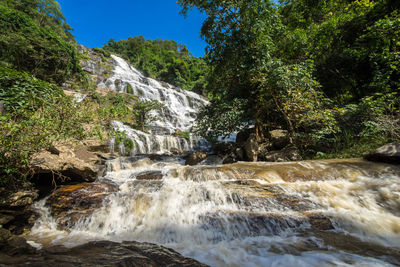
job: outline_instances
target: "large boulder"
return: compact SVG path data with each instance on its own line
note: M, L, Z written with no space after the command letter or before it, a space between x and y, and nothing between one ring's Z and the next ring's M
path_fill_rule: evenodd
M28 232L33 225L37 215L31 207L34 202L38 197L38 194L36 190L26 188L16 192L10 192L5 189L0 190L0 229L4 228L5 230L9 231L13 234L22 234Z
M275 130L269 131L269 135L270 141L272 144L275 150L278 150L282 149L287 146L290 142L290 138L289 134L287 130L282 130L279 129Z
M54 177L57 184L61 184L66 180L69 182L93 182L104 169L102 165L105 161L101 155L106 155L106 153L99 151L92 151L91 147L101 147L99 146L91 146L82 144L77 146L70 144L58 144L46 151L43 151L34 155L31 160L31 164L33 167L36 174L33 181L38 184L45 184L52 185Z
M206 159L207 155L207 154L201 151L194 151L194 152L190 154L184 158L185 160L185 165L196 165L205 159Z
M243 145L248 139L250 135L250 134L255 133L255 129L253 126L252 128L248 128L244 129L237 133L236 138L236 144L241 145Z
M214 144L213 145L211 150L218 155L227 155L231 152L237 147L236 144L229 142L217 142Z
M400 164L400 144L399 142L395 142L383 146L379 148L370 154L366 156L365 155L365 159L371 161L389 163L396 164Z
M82 183L84 184L62 186L52 193L45 203L49 208L52 216L56 219L60 228L70 227L72 226L81 219L84 219L92 214L97 209L101 207L104 199L109 195L116 190L115 186L109 184L91 183Z
M262 155L262 160L266 161L277 162L295 161L299 161L303 159L302 158L300 154L298 149L294 146L293 145L289 145L284 148L280 150L277 150L266 152Z
M179 267L177 266L188 267L206 267L206 265L202 264L195 260L185 257L171 249L154 244L148 243L134 242L136 241L118 243L107 241L98 241L92 242L71 248L60 246L55 246L36 251L32 246L28 249L24 247L29 245L20 240L18 244L10 244L9 248L0 253L0 265L3 266L89 266L130 266L134 267L145 266L159 267L164 266ZM15 246L24 248L16 251Z
M259 146L257 141L257 137L255 133L252 133L244 144L243 147L245 151L247 157L249 161L257 161L258 155L258 150Z

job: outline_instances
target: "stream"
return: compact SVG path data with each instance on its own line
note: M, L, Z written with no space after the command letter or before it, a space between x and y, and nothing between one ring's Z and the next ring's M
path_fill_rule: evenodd
M107 172L97 183L113 184L118 189L106 197L99 208L88 216L83 216L76 222L61 230L44 199L35 205L41 215L28 239L43 246L59 244L73 246L96 240L151 242L172 248L184 255L211 266L400 266L400 167L360 160L329 160L280 163L253 163L243 162L227 165L213 165L184 166L180 157L165 157L157 162L145 157L115 158L107 162ZM148 173L144 180L143 173Z

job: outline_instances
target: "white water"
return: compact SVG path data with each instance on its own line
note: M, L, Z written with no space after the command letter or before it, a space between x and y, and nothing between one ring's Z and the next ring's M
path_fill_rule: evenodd
M119 159L108 162L108 173L98 182L109 181L118 184L118 191L109 196L99 210L66 231L57 230L57 224L42 201L37 206L42 215L32 230L32 240L39 243L62 244L72 246L92 240L110 240L120 242L126 240L146 241L165 245L211 266L389 266L393 263L400 264L400 258L390 259L379 251L389 249L400 255L400 169L373 164L366 170L350 163L339 165L326 161L280 164L236 164L228 166L183 166L176 162L153 162L148 159L133 161ZM330 218L336 229L323 232L313 229L306 213L325 215ZM147 170L160 170L164 176L161 182L138 181L135 175ZM362 253L364 242L379 250L371 256L367 248ZM290 175L300 169L304 175L302 179L293 179ZM328 235L341 235L339 239L347 239L340 245ZM297 209L290 199L302 202L304 207ZM240 179L246 179L247 185L241 184ZM356 245L360 246L361 252L355 249Z
M110 77L106 81L99 84L98 88L109 88L118 92L122 92L127 93L128 83L133 90L132 94L139 97L140 100L157 100L166 106L166 110L155 114L162 119L151 123L151 126L159 128L172 134L177 130L185 131L189 131L200 107L204 106L208 103L204 98L197 94L192 92L180 89L166 83L161 83L153 79L145 77L138 71L121 58L116 56L112 55L114 65L114 69Z
M163 135L151 134L145 133L141 131L133 129L126 125L122 123L114 120L111 124L113 128L125 133L127 137L133 140L134 146L130 154L165 154L172 151L191 151L197 148L204 148L207 146L207 142L203 139L192 135L191 134L189 140L185 139L186 138L169 135ZM115 141L110 140L110 144L112 144L110 150L114 150L113 146ZM123 150L126 150L120 146L119 150L122 155L124 155Z
M206 142L198 137L190 136L189 140L178 136L173 136L177 131L184 132L190 131L192 125L200 108L208 103L204 98L197 94L192 92L180 89L166 83L161 83L153 79L145 77L137 70L120 57L112 55L114 69L108 79L98 85L99 88L109 88L115 91L123 93L128 93L128 87L132 88L132 94L138 97L140 101L156 100L164 104L165 108L161 111L152 111L151 113L160 119L150 123L150 133L146 133L132 128L117 121L112 122L112 127L121 132L125 132L134 143L133 151L127 151L123 145L120 145L118 149L121 154L162 154L173 151L191 151L196 148L205 146ZM114 153L114 141L110 140L110 148Z

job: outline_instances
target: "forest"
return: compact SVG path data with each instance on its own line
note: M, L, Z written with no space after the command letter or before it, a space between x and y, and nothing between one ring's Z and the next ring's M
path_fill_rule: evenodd
M190 15L190 10L197 8L208 16L201 27L201 35L208 44L205 59L209 68L207 91L212 105L203 108L198 118L196 131L212 140L216 138L244 128L250 123L255 125L258 138L263 139L264 130L280 128L287 129L293 142L302 152L306 158L324 157L352 157L361 155L373 147L395 140L399 140L400 134L399 116L400 40L400 2L395 0L327 0L323 1L307 0L285 0L276 4L271 1L259 0L249 1L225 0L213 1L179 0L184 15Z
M208 44L204 57L198 59L190 53L186 46L170 40L147 40L142 36L116 41L112 38L100 50L105 55L116 54L127 60L146 75L184 89L200 93L209 99L210 105L202 108L193 131L211 141L254 125L260 143L270 129L286 129L290 134L290 140L300 151L304 158L358 157L382 144L400 139L400 2L396 0L287 0L277 3L266 0L178 0L182 15L190 17L190 10L196 8L208 16L201 27L201 36ZM0 5L0 101L4 106L0 119L0 175L2 184L16 183L29 175L29 157L36 152L50 147L54 141L68 139L83 139L88 135L97 135L111 119L134 117L135 112L125 106L131 101L121 96L109 96L100 101L95 94L93 98L106 107L89 112L87 107L78 105L60 89L67 81L78 91L90 94L93 90L80 64L82 57L77 51L77 44L57 1L53 0L1 0ZM94 124L89 133L84 124ZM144 123L137 127L144 129Z

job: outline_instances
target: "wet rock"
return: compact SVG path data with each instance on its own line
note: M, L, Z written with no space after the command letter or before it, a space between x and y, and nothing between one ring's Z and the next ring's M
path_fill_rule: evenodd
M355 181L362 176L367 176L379 178L383 172L398 176L400 176L400 166L381 163L376 163L360 159L332 159L330 160L316 160L297 162L284 162L280 163L268 162L243 162L220 166L215 168L239 180L259 179L271 183L303 181L321 181L346 178L350 181Z
M257 161L258 153L258 145L257 138L256 134L252 133L244 144L243 147L245 151L247 157L249 161Z
M281 150L279 150L267 152L262 155L262 159L265 161L279 162L292 161L299 161L303 159L300 155L299 150L295 147L291 145L290 145Z
M73 226L76 222L89 216L97 209L101 207L104 199L113 192L115 191L115 187L109 184L89 183L82 183L84 184L62 186L52 193L45 204L49 206L52 216L56 219L58 224L61 228Z
M27 243L27 241L24 237L16 236L8 240L8 242L6 246L6 250L8 254L18 254L20 253L31 254L36 252L36 249Z
M37 251L20 251L16 253L0 254L0 264L15 266L139 266L150 266L155 267L162 266L205 267L206 265L200 263L195 260L184 257L173 250L165 247L149 243L131 242L116 243L108 241L97 241L71 248L59 246L51 247Z
M381 162L395 164L400 164L400 144L399 142L395 142L383 146L379 148L370 154L364 157L368 160L370 161Z
M170 151L171 154L174 155L182 155L185 153L183 151L175 148L171 148Z
M185 160L185 165L192 165L190 166L196 165L202 161L207 157L207 154L201 151L195 151L184 158Z
M328 230L332 230L335 228L334 227L330 219L326 216L322 214L318 213L304 213L308 218L312 228L317 230L324 231Z
M144 171L146 172L142 172L134 176L138 180L161 180L163 177L163 175L161 171Z
M285 147L290 143L290 139L289 134L287 130L271 130L273 131L269 131L269 137L272 144L275 150L283 149Z
M229 191L233 193L231 201L236 204L247 206L254 208L260 208L264 209L270 207L274 210L285 210L290 209L290 210L302 212L320 208L320 206L307 199L294 195L289 194L283 190L279 185L269 184L260 184L259 182L251 180L239 180L237 181L233 181L227 182L223 185L230 190Z
M322 214L313 214L314 218L306 216L301 216L283 212L281 213L274 212L261 214L249 212L218 212L214 213L208 213L200 218L205 222L203 227L210 227L210 225L220 234L214 236L214 242L221 241L221 237L226 236L240 237L243 236L269 236L278 235L283 232L293 229L297 229L301 228L313 230L330 230L334 229L328 217L327 217ZM320 218L318 223L315 218ZM311 228L308 227L310 224Z

